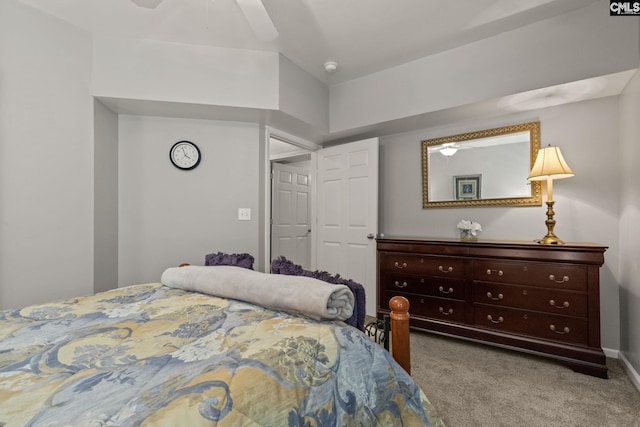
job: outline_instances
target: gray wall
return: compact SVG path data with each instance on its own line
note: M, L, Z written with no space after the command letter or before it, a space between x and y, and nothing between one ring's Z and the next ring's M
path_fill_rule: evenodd
M456 225L462 218L477 221L484 227L479 238L493 239L532 240L543 237L546 233L545 218L546 206L526 207L502 207L422 209L420 140L538 120L541 122L541 145L559 145L566 160L575 173L575 177L554 182L555 218L557 222L555 232L562 240L580 242L589 241L608 246L601 275L601 310L602 346L611 349L618 349L620 320L618 283L620 255L618 236L619 193L618 186L619 159L618 154L618 96L599 99L485 120L468 121L439 128L432 128L417 132L381 138L380 232L390 235L411 235L455 238L458 234Z
M16 2L2 0L0 4L0 308L9 308L56 299L65 296L93 293L93 168L94 162L92 121L93 105L89 95L91 52L90 38L86 33Z
M202 265L206 254L219 251L230 252L247 252L258 256L259 205L259 154L260 134L258 125L234 122L131 116L119 116L119 285L159 281L161 273L168 267L176 266L183 262ZM169 150L174 143L181 140L190 140L198 146L202 154L201 164L192 171L182 171L173 166L169 159ZM238 210L251 207L252 221L237 221Z
M100 292L115 288L118 284L118 116L98 101L94 101L94 244L94 292Z
M640 105L640 72L636 72L635 76L623 93L621 100L621 124L620 147L621 170L619 183L621 192L620 223L621 276L620 278L621 352L636 369L636 383L640 388L640 377L637 376L640 371L640 229L640 187L638 183L638 166L640 158Z
M244 49L229 49L210 46L134 39L94 36L92 46L92 92L93 96L176 102L233 107L248 107L275 110L278 106L278 71L279 53Z
M301 69L286 57L279 55L279 109L284 112L303 121L305 123L311 123L315 125L324 132L327 132L329 128L329 91L328 87Z

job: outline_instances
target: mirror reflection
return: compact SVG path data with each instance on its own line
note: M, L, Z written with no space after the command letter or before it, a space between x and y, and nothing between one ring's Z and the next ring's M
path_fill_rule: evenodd
M422 141L423 183L423 208L433 207L482 206L520 206L541 204L540 182L528 182L527 178L539 146L539 122L527 123Z

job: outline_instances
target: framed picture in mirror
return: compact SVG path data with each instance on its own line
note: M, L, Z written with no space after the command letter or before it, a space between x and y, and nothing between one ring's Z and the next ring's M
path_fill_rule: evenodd
M479 173L478 175L464 176L454 176L454 200L472 200L481 198L481 176Z

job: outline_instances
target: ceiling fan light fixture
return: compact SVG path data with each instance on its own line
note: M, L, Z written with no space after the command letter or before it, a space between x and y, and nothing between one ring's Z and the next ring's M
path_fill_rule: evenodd
M442 144L442 146L436 149L442 154L442 155L446 157L450 157L454 155L458 150L460 148L459 145L454 142L455 143L446 143Z
M448 157L453 156L458 150L458 148L454 147L445 147L440 150L440 152L443 156Z

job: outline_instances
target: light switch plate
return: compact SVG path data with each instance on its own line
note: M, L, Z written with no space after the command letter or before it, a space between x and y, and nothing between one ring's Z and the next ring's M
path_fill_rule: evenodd
M249 208L239 208L238 211L238 220L244 220L246 221L251 220L251 209Z

